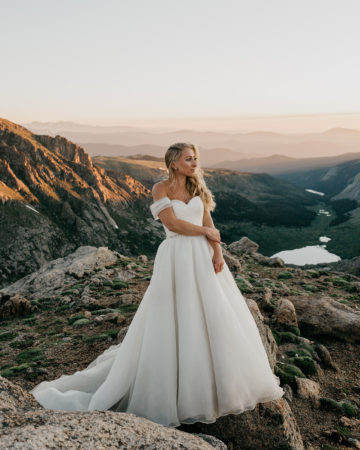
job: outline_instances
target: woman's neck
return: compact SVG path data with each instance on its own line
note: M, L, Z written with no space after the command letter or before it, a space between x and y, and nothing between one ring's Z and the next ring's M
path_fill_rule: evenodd
M186 176L181 175L177 175L176 178L176 186L177 190L186 191Z

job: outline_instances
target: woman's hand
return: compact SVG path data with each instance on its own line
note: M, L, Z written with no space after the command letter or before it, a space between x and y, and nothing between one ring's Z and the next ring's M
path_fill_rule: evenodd
M222 253L221 249L218 251L215 250L213 255L212 260L215 271L215 273L217 273L223 270L224 264L225 262Z
M209 239L217 242L220 243L221 241L220 233L218 229L210 227L205 227L206 229L206 237Z

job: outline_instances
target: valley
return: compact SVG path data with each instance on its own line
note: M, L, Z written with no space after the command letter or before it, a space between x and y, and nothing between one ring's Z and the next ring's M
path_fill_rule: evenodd
M141 252L152 258L165 234L161 224L153 222L149 209L152 200L151 189L154 183L168 176L164 161L157 156L133 152L127 156L91 156L80 146L61 136L38 135L17 124L0 119L0 257L2 261L0 269L0 287L35 270L51 259L64 256L81 245L103 245L130 256ZM219 228L224 242L228 243L246 236L258 242L262 253L268 257L283 250L290 250L319 244L319 236L327 236L331 239L326 245L327 250L343 258L350 258L360 255L360 240L356 239L360 218L358 178L360 160L350 160L347 154L333 158L315 158L311 167L311 159L306 160L306 170L279 172L272 175L221 168L203 168L203 175L218 204L212 214L215 225ZM323 197L310 191L325 192ZM329 211L329 215L318 213L322 210Z

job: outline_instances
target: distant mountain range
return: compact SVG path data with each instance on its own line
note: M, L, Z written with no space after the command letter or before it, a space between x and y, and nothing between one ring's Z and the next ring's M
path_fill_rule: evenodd
M360 144L360 131L343 128L334 128L321 133L283 134L259 130L255 132L245 133L232 133L189 130L156 130L137 127L111 127L83 125L70 122L47 123L33 122L24 125L34 133L54 136L60 134L81 146L92 155L115 156L125 156L130 155L134 152L158 156L164 155L166 148L175 142L184 141L190 141L197 145L200 150L204 167L215 164L238 159L269 156L274 154L292 157L316 157L333 156L345 153L358 152ZM210 159L205 156L209 151L214 151ZM229 168L222 164L221 168Z
M165 150L167 149L161 146L145 145L125 146L121 145L101 144L97 143L91 144L81 144L91 156L111 156L115 157L120 156L132 157L139 154L146 155L145 158L153 156L164 161ZM200 163L202 167L212 167L219 159L220 154L222 158L226 157L231 161L235 161L241 158L251 157L252 155L233 151L222 148L215 148L211 149L200 149Z
M352 153L346 153L330 157L295 158L277 154L261 158L249 158L239 159L235 161L223 161L212 166L215 168L226 168L234 170L247 171L254 173L282 174L290 172L296 172L327 168L347 161L351 161L355 159L360 159L360 152L354 152Z

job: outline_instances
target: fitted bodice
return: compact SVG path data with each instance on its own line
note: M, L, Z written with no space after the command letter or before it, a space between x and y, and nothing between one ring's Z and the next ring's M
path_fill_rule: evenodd
M202 226L204 207L203 202L200 196L194 196L188 203L175 199L169 199L168 197L164 197L157 201L153 203L150 207L155 219L159 219L158 218L157 214L163 209L167 207L172 206L175 216L179 219L187 221L192 223L196 225ZM163 224L167 239L169 237L177 236L180 234L170 230Z

